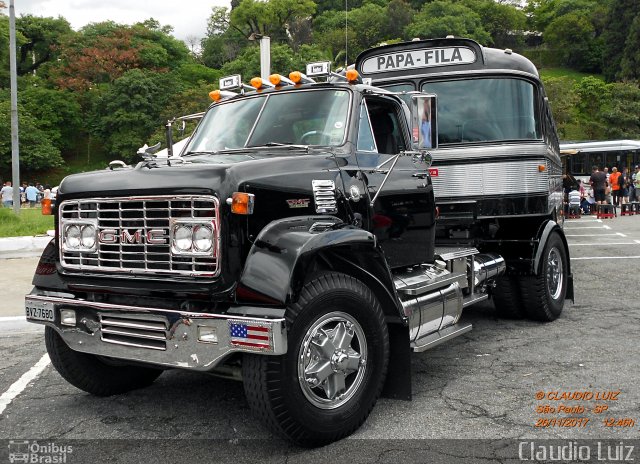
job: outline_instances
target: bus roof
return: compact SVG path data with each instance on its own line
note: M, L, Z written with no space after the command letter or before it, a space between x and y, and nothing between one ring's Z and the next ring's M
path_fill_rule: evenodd
M611 141L600 141L578 142L564 142L560 143L560 149L568 154L572 154L592 152L624 151L629 150L636 150L640 149L640 141L632 140L613 140Z
M364 78L371 78L375 80L400 77L412 77L460 71L481 71L494 70L523 72L539 78L537 69L530 60L508 49L502 50L484 47L473 40L462 38L442 38L436 39L420 40L376 47L363 52L356 58L356 68Z

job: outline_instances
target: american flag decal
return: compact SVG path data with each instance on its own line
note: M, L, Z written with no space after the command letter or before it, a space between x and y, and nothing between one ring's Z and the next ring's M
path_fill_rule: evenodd
M237 322L235 323L230 323L230 343L235 346L239 346L253 348L270 348L270 343L269 328Z

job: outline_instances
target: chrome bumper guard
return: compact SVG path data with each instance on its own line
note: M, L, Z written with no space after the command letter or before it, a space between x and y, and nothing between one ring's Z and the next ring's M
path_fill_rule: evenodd
M29 322L44 324L56 330L71 349L81 352L123 360L200 371L209 371L215 368L230 354L240 352L274 355L286 354L287 340L284 318L254 317L189 312L146 307L119 305L75 299L72 295L52 296L49 292L39 293L35 289L33 293L25 296L25 307L43 307L53 310L54 321L37 320L27 316ZM259 312L261 308L240 307L242 314ZM62 321L61 310L66 317Z

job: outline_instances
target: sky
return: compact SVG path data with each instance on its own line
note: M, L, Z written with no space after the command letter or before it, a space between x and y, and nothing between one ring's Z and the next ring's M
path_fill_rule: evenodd
M111 20L121 24L131 24L142 21L151 17L159 21L161 25L170 25L174 28L173 35L180 40L184 40L189 36L195 36L201 38L205 37L207 21L214 6L230 6L230 0L107 0L14 0L16 16L23 14L31 14L36 16L51 17L61 16L71 23L72 28L76 30L91 22L97 22ZM7 7L10 0L6 0ZM4 12L8 14L8 9Z

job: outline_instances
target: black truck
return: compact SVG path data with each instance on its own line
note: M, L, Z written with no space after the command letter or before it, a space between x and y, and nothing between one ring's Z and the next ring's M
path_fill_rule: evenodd
M569 256L563 232L554 219L549 190L545 207L524 214L518 237L509 236L517 221L511 217L503 229L501 216L460 218L451 231L490 231L487 236L444 232L439 222L452 223L451 211L462 217L463 206L437 208L430 169L432 156L447 147L438 148L438 111L435 94L400 93L365 84L355 70L332 74L327 63L314 63L303 73L252 80L253 90L246 92L239 76L221 79L221 89L182 151L165 158L148 156L135 166L113 164L108 170L69 176L60 185L56 207L56 237L45 250L35 272L33 292L26 296L26 319L45 325L45 343L54 367L71 384L97 396L113 395L149 385L166 369L186 369L242 379L249 404L258 417L278 433L303 446L319 446L349 435L364 422L379 396L411 399L410 353L423 351L469 331L472 326L460 320L463 308L490 297L519 309L515 313L546 321L557 318L572 291ZM539 138L526 141L544 163L543 153L557 152L553 127L542 124L544 113L534 112ZM536 103L543 107L542 89L536 86ZM547 179L549 174L527 164L535 173ZM490 142L499 150L508 150L502 142Z

